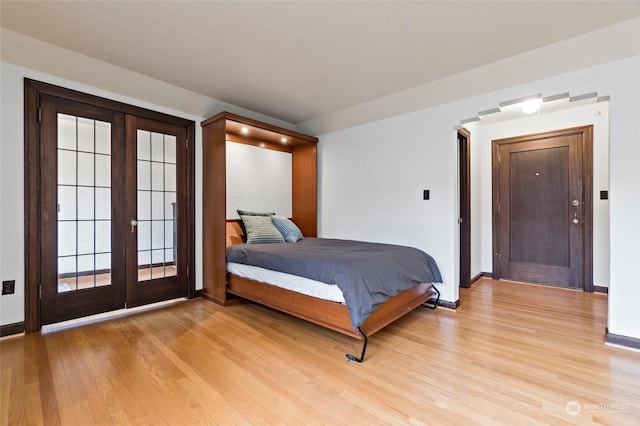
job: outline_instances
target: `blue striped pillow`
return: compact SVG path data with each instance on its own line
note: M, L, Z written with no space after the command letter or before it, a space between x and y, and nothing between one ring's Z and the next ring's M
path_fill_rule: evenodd
M285 241L290 242L296 242L304 238L301 231L292 221L285 217L275 215L270 218L277 229L278 229L284 238Z
M251 244L262 243L280 243L284 242L283 236L277 228L273 224L270 216L243 216L241 218L246 229L246 242Z

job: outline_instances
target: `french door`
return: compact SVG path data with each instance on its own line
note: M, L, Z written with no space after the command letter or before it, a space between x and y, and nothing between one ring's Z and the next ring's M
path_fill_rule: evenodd
M127 165L125 190L126 194L127 228L125 241L127 257L126 268L126 295L127 305L134 306L187 295L187 251L180 248L187 246L185 218L188 214L186 199L187 187L184 168L186 163L186 131L184 127L128 115L126 119L126 151Z
M189 250L188 203L187 131L185 127L145 118L64 98L42 94L40 98L40 162L39 214L40 236L40 324L47 324L104 312L188 295L188 254Z

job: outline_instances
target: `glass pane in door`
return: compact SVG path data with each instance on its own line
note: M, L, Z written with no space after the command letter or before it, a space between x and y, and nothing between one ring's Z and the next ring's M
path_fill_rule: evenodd
M57 158L58 181L57 188L57 233L58 251L57 255L58 271L57 291L61 293L96 287L111 285L111 123L58 113Z
M177 230L176 204L177 200L176 163L176 136L142 130L137 130L137 193L138 249L138 281L145 281L177 275L177 246L176 242Z

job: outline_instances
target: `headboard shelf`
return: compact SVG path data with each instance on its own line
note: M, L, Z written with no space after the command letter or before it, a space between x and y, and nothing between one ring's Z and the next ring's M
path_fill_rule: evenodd
M226 140L257 146L262 148L288 152L292 153L292 219L302 231L305 236L317 236L317 138L290 130L227 112L222 112L201 123L203 136L203 297L223 305L227 305L226 276L226 247L230 238L227 234L226 201ZM248 129L245 134L243 128Z
M222 112L204 121L201 125L203 128L214 122L221 120L225 120L227 132L230 137L236 137L249 143L252 139L256 144L263 143L273 143L277 145L290 146L306 145L310 143L315 145L318 141L317 138L277 126L255 120L235 114L227 112ZM247 135L243 134L242 129L244 127L248 128L249 132ZM287 138L287 142L283 143L280 139Z

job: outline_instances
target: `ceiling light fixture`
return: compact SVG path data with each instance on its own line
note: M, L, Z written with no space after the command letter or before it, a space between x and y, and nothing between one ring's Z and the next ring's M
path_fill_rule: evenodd
M538 112L542 103L542 99L540 98L534 98L536 99L531 99L526 101L521 104L521 108L524 113L528 114L532 114Z
M510 100L498 103L498 107L481 111L474 117L461 120L459 125L454 128L462 128L466 125L475 122L480 122L480 124L487 124L506 121L524 117L524 114L544 114L564 110L569 108L591 104L597 102L606 102L610 100L610 96L598 96L597 92L589 93L570 97L570 93L566 92L549 96L543 97L541 93L537 94Z
M282 137L281 140L282 143L287 143L287 141L288 141L286 137Z
M249 133L249 129L246 127L242 127L241 132L246 135L247 134Z
M522 109L525 104L529 105L529 102L534 103L534 101L538 108L542 101L542 94L538 94L519 98L506 101L499 103L499 108L501 112L512 111Z

